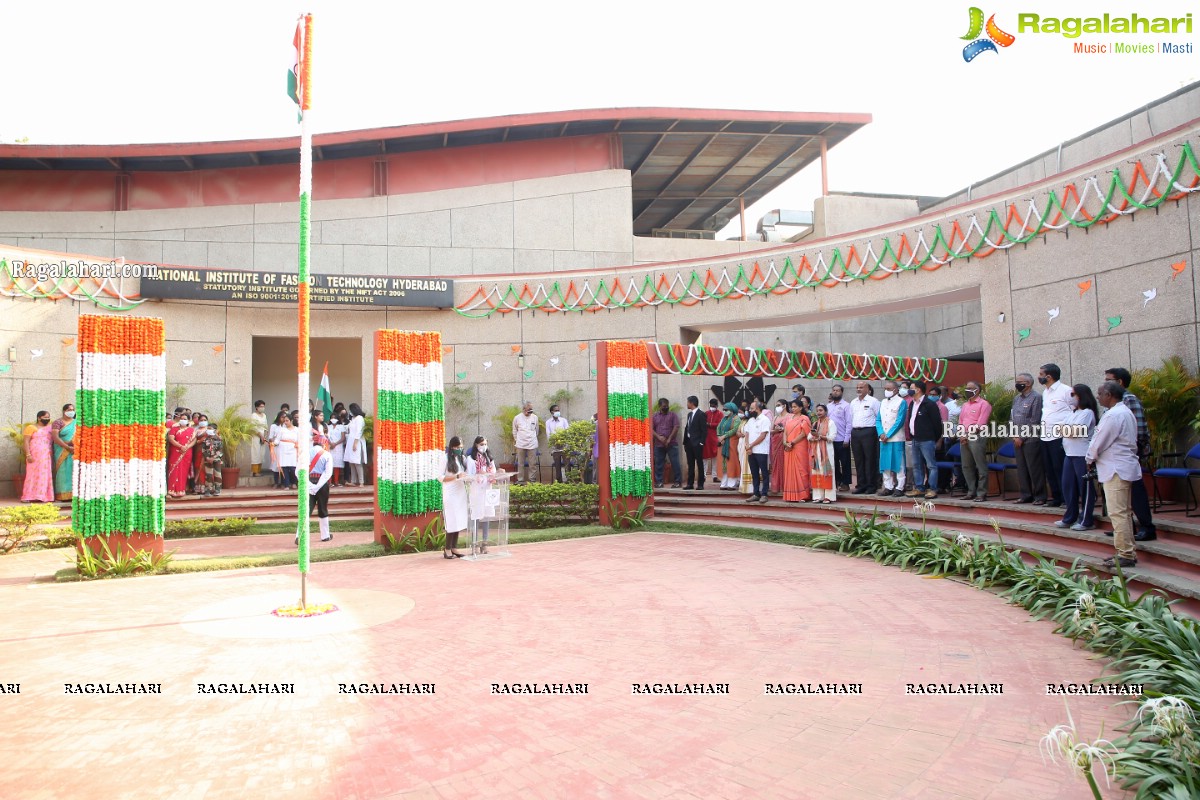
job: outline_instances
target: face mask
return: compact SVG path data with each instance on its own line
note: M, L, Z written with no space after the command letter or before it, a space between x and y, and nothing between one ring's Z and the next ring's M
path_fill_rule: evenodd
M37 421L39 425L43 426L49 424L50 420L49 419L45 419L39 418Z
M906 397L910 394L910 390L906 388L900 388L898 394L902 397Z
M928 395L928 396L931 400L935 402L939 402L940 400L940 395L936 394L930 394L932 395Z
M482 444L477 447L477 452L482 454L486 454L488 450L488 446L486 444Z
M746 412L739 412L739 418L745 419L747 415Z
M780 414L784 412L784 407L780 405L775 407L775 412L776 414Z
M1015 384L1015 388L1017 392L1024 392L1029 386L1025 383L1021 382Z
M749 416L752 418L756 418L757 417L759 412L757 411L753 411L753 410L749 412Z
M884 393L885 398L889 398L889 399L894 396L895 392L891 390L885 390Z
M64 413L64 417L70 419L74 418L76 416L76 412L72 410L73 411L68 411Z
M463 450L460 446L459 448L454 448L452 451L453 454L457 456L461 456L463 454Z
M978 395L978 391L973 389L966 389L965 391L967 396L970 398L973 398Z
M1039 376L1037 380L1038 380L1039 384L1044 385L1046 385L1049 379L1045 376Z
M198 423L198 427L203 428L207 428L209 423L206 421L201 421Z
M552 416L556 419L560 417L560 412L558 411L554 411L553 413L552 411Z
M526 410L523 412L525 416L529 416L532 414L532 410Z

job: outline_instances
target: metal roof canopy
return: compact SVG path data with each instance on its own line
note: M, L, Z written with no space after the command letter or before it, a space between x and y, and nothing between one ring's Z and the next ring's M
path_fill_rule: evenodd
M632 173L634 234L646 234L657 228L718 230L737 214L740 197L748 206L821 157L822 139L827 149L872 120L869 114L711 110L667 108L618 108L526 114L323 134L314 137L314 160L328 160L371 157L485 144L607 134L618 136L623 165ZM74 170L115 172L175 172L299 163L298 137L197 143L109 145L0 145L0 170Z

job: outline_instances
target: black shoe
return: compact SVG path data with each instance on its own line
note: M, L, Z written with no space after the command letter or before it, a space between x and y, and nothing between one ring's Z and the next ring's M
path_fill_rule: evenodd
M689 485L682 487L684 491L692 491L694 490L693 486Z
M851 493L855 495L859 495L866 494L868 490L864 488L857 488Z
M333 536L331 533L328 537L323 537L319 540L322 542L328 542L332 540Z
M1156 531L1139 530L1134 537L1136 541L1152 541L1157 539L1157 535Z
M1103 531L1105 535L1109 537L1113 537L1114 536L1114 532L1110 530L1107 530Z
M672 488L681 488L681 483L677 483L679 482L672 484Z
M1036 499L1033 501L1033 505L1038 506L1044 506L1046 505L1046 501L1042 499Z
M1058 502L1050 501L1045 504L1045 508L1063 508L1065 504L1062 502Z
M1018 504L1028 504L1036 502L1033 497L1022 497L1010 502Z
M900 489L894 489L889 495L896 498L902 498L906 496L905 492Z
M839 484L837 487L837 491L842 493L846 493L850 492L849 484Z
M1115 557L1111 557L1103 561L1104 566L1112 568L1119 564L1120 567L1124 568L1135 567L1138 563L1136 559L1121 558Z

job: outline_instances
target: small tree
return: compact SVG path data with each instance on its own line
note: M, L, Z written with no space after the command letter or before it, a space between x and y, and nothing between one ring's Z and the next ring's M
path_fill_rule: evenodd
M497 434L501 447L500 452L496 454L497 460L511 458L515 453L515 441L512 431L512 420L523 410L517 405L506 405L498 408L491 421L497 425Z
M478 432L479 401L474 386L464 385L448 385L444 389L445 412L445 423L448 436L459 435L468 446Z
M592 437L596 430L596 424L590 420L572 422L568 427L551 435L548 440L551 447L561 447L567 459L565 474L566 483L583 483L583 472L593 448Z

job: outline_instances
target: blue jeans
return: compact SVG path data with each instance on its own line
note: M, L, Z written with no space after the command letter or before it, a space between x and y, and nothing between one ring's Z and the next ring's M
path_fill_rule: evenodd
M917 441L912 441L914 462L913 463L914 479L913 488L924 491L931 489L938 491L938 469L936 465L935 441Z
M682 479L678 449L678 444L672 444L664 447L656 443L654 447L654 481L656 485L663 484L664 466L665 458L669 457L672 467L674 478L674 483L681 483Z
M1096 498L1093 481L1086 477L1087 469L1085 457L1079 456L1066 456L1061 477L1061 484L1065 501L1065 507L1062 521L1068 525L1078 522L1087 528L1094 525L1094 510Z
M753 497L767 497L770 484L769 475L769 454L755 453L750 453L748 458L753 484Z

